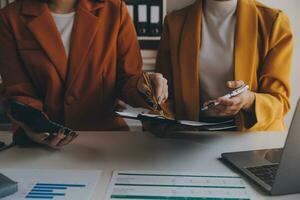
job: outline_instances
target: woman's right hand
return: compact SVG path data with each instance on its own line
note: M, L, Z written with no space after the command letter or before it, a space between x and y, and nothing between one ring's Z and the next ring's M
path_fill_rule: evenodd
M20 122L16 120L10 115L8 115L8 116L13 123L22 128L28 137L33 141L39 144L41 144L55 149L60 148L66 145L67 145L74 140L77 136L76 134L74 135L70 134L67 136L65 136L65 131L62 129L59 130L58 133L55 133L51 135L48 133L38 133L33 131L33 130L23 123Z

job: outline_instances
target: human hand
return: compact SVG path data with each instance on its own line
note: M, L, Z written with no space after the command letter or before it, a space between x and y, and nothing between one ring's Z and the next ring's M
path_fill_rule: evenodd
M52 134L48 133L38 133L34 131L26 125L23 123L16 120L9 114L8 115L8 116L13 123L21 127L29 138L30 139L35 142L55 149L60 148L70 143L78 136L76 133L72 133L66 136L65 134L65 130L64 129L60 129L57 133Z
M164 78L162 74L158 73L154 73L150 72L152 73L147 73L149 77L152 87L153 87L155 96L159 104L161 104L165 102L168 98L168 90L167 79ZM149 89L147 86L143 77L141 77L138 81L137 87L138 91L149 96Z
M211 108L214 115L218 117L234 116L242 110L248 111L252 111L253 105L255 101L255 94L248 90L234 97L230 98L221 97L216 100L216 102L220 104L216 106L212 108ZM245 85L243 81L228 81L227 83L227 87L234 90L244 85ZM208 105L211 101L204 103L204 106Z

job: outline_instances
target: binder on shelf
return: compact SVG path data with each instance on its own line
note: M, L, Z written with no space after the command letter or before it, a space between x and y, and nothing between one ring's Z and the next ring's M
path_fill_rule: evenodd
M148 0L126 0L127 8L130 15L131 16L135 26L136 30L138 36L147 36L149 32L148 27L149 16L148 11Z
M167 0L126 0L127 5L129 14L131 16L135 26L137 34L139 37L140 48L144 49L158 49L163 23L163 19L166 13L166 7L165 9L166 1Z
M148 11L150 15L149 18L150 18L149 23L149 32L150 36L161 36L162 26L163 17L162 19L163 13L163 1L159 0L151 0L150 2L149 0Z
M136 22L137 32L139 36L145 36L149 35L149 27L148 20L149 22L148 6L146 2L145 2L137 5L137 18ZM144 0L146 1L148 0Z

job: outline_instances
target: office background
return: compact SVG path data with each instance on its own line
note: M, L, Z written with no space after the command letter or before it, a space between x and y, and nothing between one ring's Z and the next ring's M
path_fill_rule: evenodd
M294 57L293 63L292 80L292 110L294 110L297 100L300 96L300 81L299 77L300 73L300 66L299 68L300 60L300 22L299 24L300 14L299 10L300 4L300 0L259 0L261 2L269 6L281 9L288 15L294 32L295 38L294 37L295 42ZM155 66L155 62L156 52L155 50L142 50L142 54L144 62L144 69L148 71L153 71ZM179 9L190 4L196 0L165 0L167 5L166 12L170 12L173 10ZM292 118L293 112L290 112L286 118L287 124L290 124ZM8 2L12 2L14 0L0 0L1 7ZM1 108L0 111L1 113Z

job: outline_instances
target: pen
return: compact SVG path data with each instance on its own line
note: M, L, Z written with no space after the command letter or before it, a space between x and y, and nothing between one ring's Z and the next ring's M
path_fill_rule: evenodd
M163 112L161 107L158 102L157 98L156 98L154 89L153 89L149 75L145 72L143 72L143 78L148 90L148 92L146 94L147 99L152 105L155 110L159 111L160 114L163 115Z
M249 86L247 85L243 85L243 86L235 90L224 96L223 97L223 98L227 98L229 99L233 97L237 96L242 93L248 90L249 88ZM212 107L219 105L220 103L215 100L213 101L206 106L201 109L201 111L203 111L207 110Z

